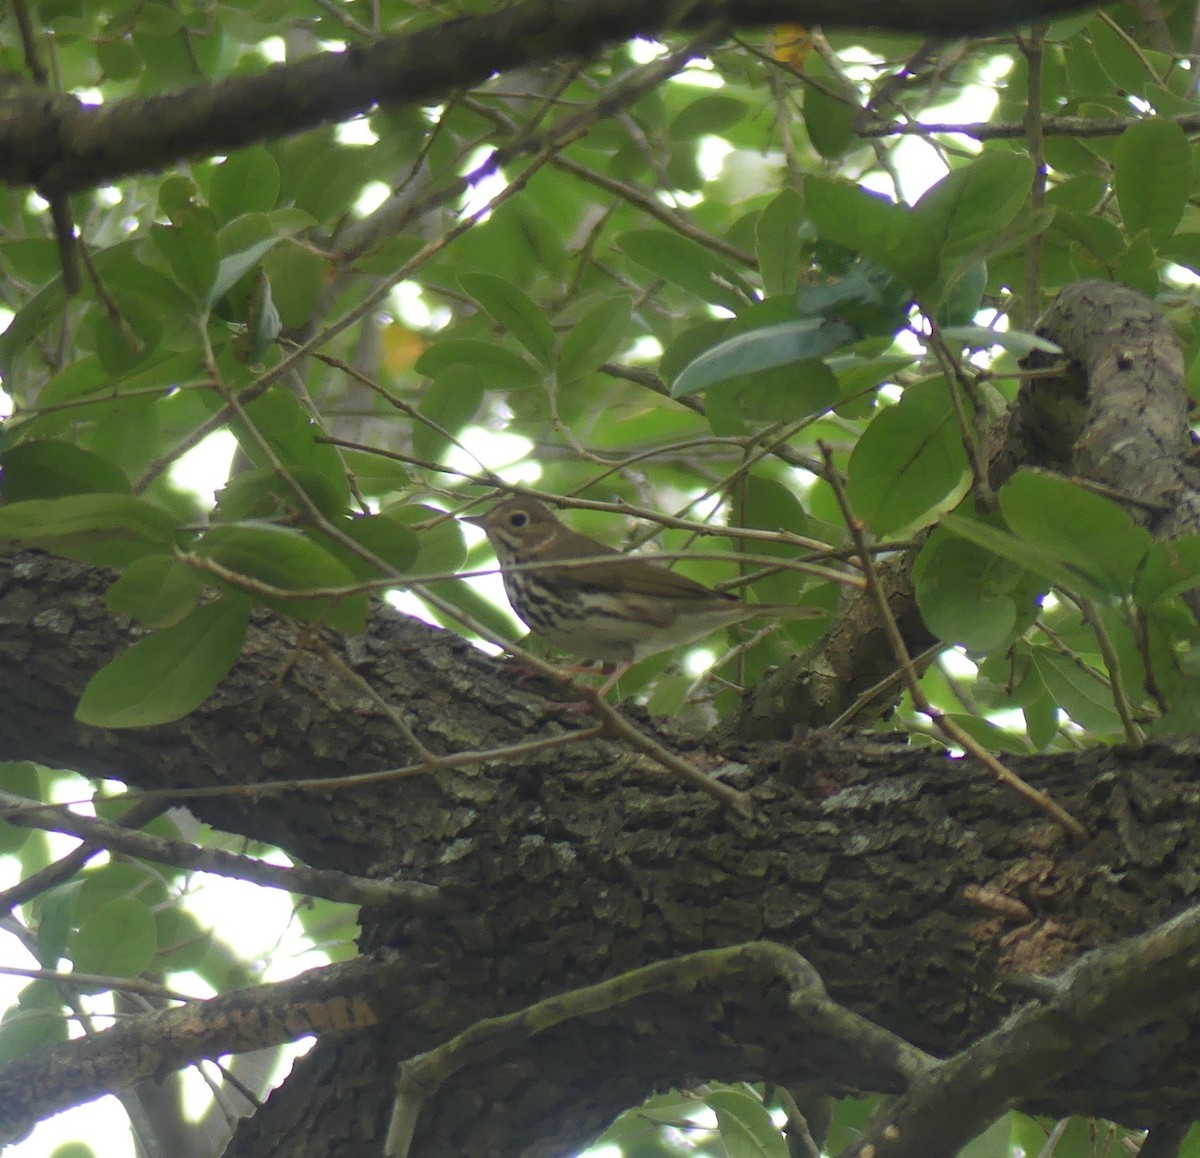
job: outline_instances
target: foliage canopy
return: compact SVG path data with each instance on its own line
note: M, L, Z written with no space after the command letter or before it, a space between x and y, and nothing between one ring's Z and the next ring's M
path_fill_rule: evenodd
M949 743L932 718L995 753L1050 753L1194 732L1200 715L1199 636L1185 594L1200 582L1200 537L1156 538L1142 510L1067 470L1021 469L992 491L987 480L994 426L1017 396L1022 358L1053 367L1058 347L1036 333L1035 319L1062 287L1085 278L1121 283L1157 301L1173 325L1193 393L1200 342L1192 299L1200 262L1192 12L1170 3L1079 13L1015 33L946 45L893 34L778 27L719 37L711 28L542 62L446 94L437 106L387 105L356 119L261 144L134 174L76 195L0 188L0 299L11 317L0 339L0 374L14 411L4 430L0 541L118 570L107 603L147 633L89 680L76 718L105 729L169 724L201 705L237 661L256 606L350 633L364 630L371 593L414 587L439 623L499 645L520 640L521 626L460 574L489 568L490 554L451 517L514 485L564 500L576 529L611 542L654 543L704 583L739 582L753 599L821 607L825 619L713 639L714 665L698 678L664 655L641 664L620 687L656 712L731 722L766 675L817 665L826 631L865 600L861 551L906 571L925 632L907 636L917 664L897 716L921 743ZM258 72L272 59L341 52L481 6L269 0L167 4L42 0L0 25L4 71L109 105ZM139 861L114 863L41 895L21 912L40 963L127 978L197 968L210 979L231 962L177 905L179 882ZM46 982L32 982L0 1028L0 1059L65 1036ZM847 686L804 723L868 722L899 701L904 682L876 676ZM744 1124L749 1095L730 1087L711 1097L725 1144L782 1153L769 1127ZM174 468L197 448L234 453L234 471L211 501L182 485ZM69 295L50 205L70 208L84 255L81 290ZM4 825L0 843L32 875L51 860L46 842ZM45 798L55 774L13 761L2 772L5 789ZM972 1153L1001 1153L1041 1129L1018 1117ZM845 1143L858 1108L843 1105L830 1145ZM690 1109L673 1096L648 1112L666 1122ZM612 1136L646 1146L640 1117ZM1086 1138L1067 1133L1057 1154L1086 1154Z

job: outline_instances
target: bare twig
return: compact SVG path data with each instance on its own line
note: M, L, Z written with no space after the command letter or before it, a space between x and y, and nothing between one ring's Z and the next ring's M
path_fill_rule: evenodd
M1044 46L1047 24L1041 22L1034 25L1027 36L1019 35L1016 42L1027 60L1028 74L1028 91L1025 116L1026 142L1034 168L1029 204L1031 214L1037 216L1045 207L1047 172L1044 148L1042 93ZM1024 268L1025 290L1023 297L1023 328L1032 330L1040 313L1041 266L1044 231L1040 231L1026 243Z
M247 880L265 886L347 903L395 906L424 911L437 910L444 902L437 888L417 882L363 878L336 871L282 866L220 850L202 848L188 843L154 836L99 819L81 816L55 805L47 805L0 790L0 814L9 824L65 833L100 844L108 849L190 870Z

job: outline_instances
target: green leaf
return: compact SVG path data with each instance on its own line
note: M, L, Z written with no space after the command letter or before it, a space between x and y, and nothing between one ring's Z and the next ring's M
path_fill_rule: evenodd
M141 727L172 722L198 707L211 693L237 660L243 642L251 604L245 597L228 595L197 608L180 622L143 639L103 667L88 683L75 714L79 722L107 728Z
M413 368L419 373L437 379L449 368L466 367L484 376L493 388L512 390L524 389L537 383L541 377L539 370L524 358L510 350L493 342L486 342L473 339L445 338L430 345L417 360Z
M0 244L0 252L7 267L20 278L34 284L41 285L53 279L61 271L60 258L56 243L48 238L27 238L18 240L9 239Z
M331 222L346 216L361 190L372 177L372 150L324 142L325 147L315 150L306 161L294 193L296 205L310 213L320 222Z
M563 342L557 366L557 374L560 385L565 385L609 360L630 344L632 304L628 297L620 296L603 300L593 307L571 328Z
M856 260L849 268L845 276L822 283L800 287L796 296L796 306L800 314L844 321L860 335L892 335L905 326L912 299L911 292L885 269L869 260Z
M82 494L50 499L31 500L0 506L0 542L37 547L71 558L113 566L121 566L145 554L158 553L173 546L178 527L176 516L145 499L125 494Z
M268 523L243 523L211 526L193 548L197 555L210 559L229 570L275 587L298 592L313 588L347 587L355 584L356 576L338 558L297 530ZM286 599L252 594L264 603L305 622L320 620L344 631L359 632L365 625L367 599L363 593L336 600L328 598Z
M420 553L420 542L418 536L410 530L406 523L385 512L380 514L354 517L342 521L339 526L347 535L401 573L411 570ZM359 579L379 578L379 572L359 557L340 550L340 556Z
M220 220L228 221L242 214L252 212L264 212L273 208L278 197L280 185L279 166L271 152L265 148L259 147L237 151L229 156L213 170L209 185L208 202Z
M96 353L104 367L113 378L123 377L135 367L142 367L156 359L164 340L163 312L161 304L149 296L135 291L127 290L117 295L119 321L107 313L94 315L94 337Z
M1012 1151L1012 1138L1013 1128L1010 1114L1004 1114L958 1152L958 1158L1010 1158ZM975 721L976 727L982 724L993 733L1002 731L982 721ZM1028 752L1028 746L1023 744L1018 748L1009 747L1003 750L1018 752ZM984 740L985 745L992 746L981 733L975 738Z
M822 319L799 318L736 334L712 347L684 367L670 388L673 397L684 397L736 377L819 358L853 341L856 334L841 321L826 321Z
M1061 349L1054 343L1036 334L1020 330L999 331L976 325L945 326L941 332L946 341L973 349L985 349L998 346L1020 357L1037 350L1053 354L1062 354Z
M859 141L854 127L861 111L856 92L831 74L827 67L815 71L812 82L804 87L803 113L805 128L816 152L828 160L837 160Z
M57 1146L47 1158L96 1158L95 1151L84 1142L73 1140Z
M65 1011L40 1008L27 1008L21 1005L13 1004L8 1007L0 1021L0 1065L5 1065L46 1046L68 1041L68 1032Z
M911 367L916 360L916 355L889 353L877 356L864 356L851 353L828 358L827 364L837 377L840 398L847 398L892 380L900 370Z
M934 241L914 225L913 211L854 185L811 176L804 179L805 205L811 222L821 237L869 258L891 271L911 289L918 290L935 281L940 264L940 256Z
M713 432L720 435L745 433L745 423L756 423L800 420L821 412L834 404L838 393L838 382L832 371L820 359L774 367L730 379L710 389L706 397L707 417Z
M82 886L82 880L76 879L47 891L32 904L37 924L37 956L46 967L54 967L64 954L67 938L78 923L74 916L75 903Z
M151 228L151 242L166 261L179 285L197 301L205 302L216 278L220 257L215 231L205 216L198 212L192 211L178 219L176 223L168 226L156 225Z
M545 367L550 368L554 362L556 342L555 334L543 311L517 286L510 281L488 273L475 272L461 274L458 279L461 286L499 326L506 330Z
M316 441L321 431L309 413L290 390L275 385L246 407L246 414L259 434L268 444L292 478L327 517L341 516L349 502L349 487L336 447ZM240 418L229 424L245 454L265 473L277 470ZM286 479L278 479L279 492L290 506L297 501Z
M7 503L93 492L128 493L131 487L125 473L114 463L68 441L44 439L18 443L3 452L2 494Z
M290 480L282 478L270 467L256 468L235 474L217 493L217 513L221 522L261 521L285 521L292 516L299 501L293 483L299 486L327 517L338 518L344 513L346 504L342 486L344 479L341 475L330 476L329 472L319 467L309 468L288 465Z
M1017 754L1030 754L1031 744L1025 737L984 718L964 713L947 713L943 718L952 721L988 750ZM997 1158L1009 1158L1009 1151L1004 1150L997 1152ZM961 1151L959 1158L967 1152Z
M851 453L847 489L852 506L877 535L891 534L932 521L939 508L951 502L968 475L967 461L955 420L947 386L941 378L910 386L896 405L884 408L867 428Z
M1013 561L1045 577L1048 581L1072 588L1086 597L1104 599L1108 593L1097 585L1089 573L1063 561L1055 550L1032 543L1006 530L957 513L942 515L940 523L942 527L994 554Z
M269 236L254 242L242 249L229 253L220 260L218 270L208 298L210 304L220 299L282 239L277 236Z
M105 74L105 79L111 81L132 80L139 76L143 69L142 57L136 46L129 40L117 37L115 38L97 40L95 44L96 61Z
M418 556L410 569L416 575L450 574L460 570L466 557L466 548L460 524L441 510L420 504L389 506L380 514L406 529L421 524L417 532Z
M115 977L134 977L148 969L153 960L157 941L154 917L149 908L139 900L125 897L116 899L87 917L76 933L68 941L67 954L72 961L75 971Z
M467 363L458 363L439 371L431 386L424 390L418 411L423 420L413 424L413 450L421 458L434 461L441 461L460 431L471 422L482 403L488 386L482 371Z
M6 792L29 798L33 802L42 803L43 797L37 766L29 761L2 761L0 765L0 787ZM0 819L0 855L16 854L25 844L34 830Z
M188 971L197 969L212 944L214 937L213 931L202 926L194 915L176 908L160 908L155 913L157 949L154 969L161 971Z
M272 295L282 323L289 328L299 328L310 319L318 307L332 269L331 261L324 255L295 241L285 239L263 257L263 265L271 282Z
M1011 154L989 153L950 173L927 190L913 207L913 224L929 244L934 244L945 267L964 258L975 258L1012 221L1028 197L1033 175L1032 162L1026 157Z
M1052 553L1057 559L1092 578L1094 585L1111 594L1131 595L1136 577L1154 542L1148 531L1136 525L1121 506L1060 477L1025 469L1014 475L998 494L1000 508L1011 531L1025 541Z
M146 904L156 905L168 902L167 886L159 872L137 862L110 862L109 864L87 868L81 878L83 885L77 897L74 916L77 922L82 923L91 915L106 907L116 899L135 898Z
M281 320L274 304L270 282L264 271L259 269L246 303L243 319L246 330L235 339L234 348L238 357L247 364L254 366L260 365L267 359L282 328Z
M1118 138L1114 159L1114 180L1117 198L1129 238L1144 229L1148 231L1151 240L1156 246L1168 240L1180 222L1192 185L1192 149L1182 129L1175 121L1154 117L1135 122Z
M715 254L698 242L667 229L647 229L628 232L617 238L616 246L631 259L655 275L694 294L702 300L723 306L735 312L745 304L750 295L744 280L729 262ZM730 287L740 287L740 293Z
M714 1090L704 1099L717 1115L719 1133L729 1158L788 1158L789 1152L787 1144L763 1103L751 1094L731 1088Z
M1106 735L1121 731L1121 721L1113 704L1112 693L1098 673L1092 674L1069 657L1047 647L1037 647L1032 650L1032 658L1040 676L1056 702L1080 727L1094 735Z
M698 97L685 106L669 125L668 134L671 140L694 145L699 137L712 134L720 134L726 129L736 124L748 114L749 106L743 100L723 94L713 94Z
M125 614L152 628L166 627L180 620L197 605L205 584L204 578L193 568L170 555L150 555L133 562L106 592L106 604L114 613Z
M982 260L974 260L962 265L961 272L954 276L940 295L936 310L936 321L944 333L947 328L974 326L975 317L983 307L983 298L988 282L988 264Z
M1149 611L1162 601L1200 586L1200 536L1194 535L1166 542L1155 542L1150 549L1134 581L1134 597L1139 607Z
M342 449L342 456L346 469L366 496L375 498L410 490L413 483L413 473L406 464L384 451L365 451Z
M769 202L760 215L755 230L755 245L763 287L768 296L794 293L800 271L801 255L800 230L804 220L803 200L794 189L784 189Z
M66 297L60 274L44 288L21 306L0 336L0 378L10 380L14 374L18 357L47 329L53 320L63 313L66 303Z
M927 627L942 640L984 653L999 649L1012 638L1019 625L1022 630L1036 619L1038 585L1023 582L1028 574L1023 567L939 529L933 532L914 564L913 579L918 608Z

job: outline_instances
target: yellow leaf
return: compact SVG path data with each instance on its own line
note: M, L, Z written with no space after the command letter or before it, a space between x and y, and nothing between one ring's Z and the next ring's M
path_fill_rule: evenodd
M422 335L398 324L392 324L385 328L381 337L384 367L390 373L400 373L411 368L429 344Z
M812 37L806 26L795 24L775 25L773 36L773 58L794 68L803 69L804 62L812 46Z

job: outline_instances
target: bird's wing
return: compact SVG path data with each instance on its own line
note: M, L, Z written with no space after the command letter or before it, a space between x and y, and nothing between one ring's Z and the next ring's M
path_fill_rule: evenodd
M738 602L737 597L716 591L686 576L637 556L624 556L616 552L610 554L606 551L603 555L603 560L591 565L571 568L550 569L559 579L566 578L585 588L652 598L703 601L711 603ZM588 557L581 552L578 558Z

